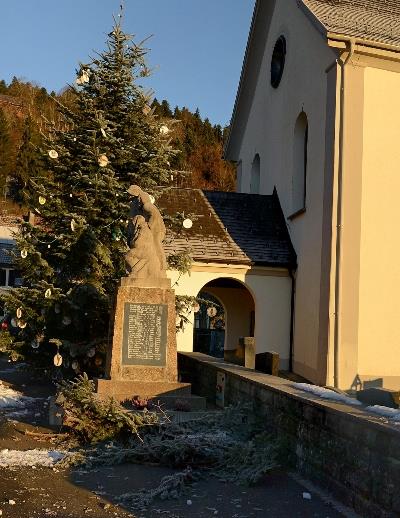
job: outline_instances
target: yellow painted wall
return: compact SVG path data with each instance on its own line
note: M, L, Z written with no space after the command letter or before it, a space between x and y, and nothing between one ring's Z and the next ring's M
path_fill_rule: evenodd
M231 278L243 283L252 295L255 305L255 337L257 352L274 351L280 353L281 363L281 368L288 369L290 347L291 281L287 274L283 271L274 275L272 270L255 272L245 267L235 267L219 265L209 265L195 264L190 275L183 276L178 280L178 273L173 271L168 272L177 295L197 296L204 286L211 281L218 278ZM193 351L193 314L189 318L192 323L185 327L185 331L177 333L177 346L179 351ZM248 316L245 311L242 316L239 311L232 316L238 321L234 324L236 329L246 329ZM228 327L229 325L229 305L232 301L228 301Z
M361 215L360 281L359 292L358 369L360 375L393 376L400 376L400 270L399 266L400 250L399 212L400 186L400 73L374 68L368 66L365 70L364 97L364 137Z

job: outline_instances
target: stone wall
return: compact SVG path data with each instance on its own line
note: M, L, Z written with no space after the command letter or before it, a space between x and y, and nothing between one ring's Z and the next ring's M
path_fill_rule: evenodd
M400 516L400 428L386 422L365 412L362 407L356 407L323 400L315 396L295 389L290 381L257 372L197 353L180 353L178 366L182 381L191 382L193 393L206 397L215 404L217 372L225 372L224 403L228 405L242 401L253 402L256 408L266 418L266 426L279 431L287 447L288 462L306 476L332 491L339 500L355 509L364 518L386 518Z

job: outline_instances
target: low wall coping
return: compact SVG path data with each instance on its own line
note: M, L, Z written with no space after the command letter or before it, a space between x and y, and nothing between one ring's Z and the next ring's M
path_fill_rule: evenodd
M202 353L192 352L178 352L179 355L186 356L201 363L207 364L217 370L222 371L268 390L311 405L345 418L353 420L359 424L364 426L371 427L377 431L383 431L390 434L400 440L400 423L396 424L389 421L385 418L365 411L366 406L362 405L353 406L340 402L325 400L310 393L303 392L295 387L292 381L282 378L259 372L240 366L228 363L221 359L209 356Z

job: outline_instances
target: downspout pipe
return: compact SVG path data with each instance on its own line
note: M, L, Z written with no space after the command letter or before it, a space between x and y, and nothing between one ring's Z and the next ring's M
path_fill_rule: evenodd
M340 345L341 323L340 317L341 305L341 260L342 242L343 206L343 183L345 128L346 101L345 97L346 75L346 66L353 57L355 51L356 39L349 39L348 55L344 61L338 61L341 68L340 102L339 159L338 169L337 190L336 224L337 224L336 241L336 258L335 281L335 296L334 355L334 387L340 388Z
M289 363L289 372L294 372L294 326L295 304L295 278L293 268L289 268L289 275L291 279L291 304L290 327L290 340Z

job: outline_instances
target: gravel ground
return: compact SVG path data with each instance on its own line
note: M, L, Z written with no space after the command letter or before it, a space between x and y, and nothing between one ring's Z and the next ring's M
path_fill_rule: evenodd
M90 517L97 518L119 517L148 518L162 517L171 518L204 518L208 517L229 518L281 518L334 518L344 516L354 516L318 490L313 491L305 484L284 471L276 471L268 475L256 486L251 488L221 483L213 479L197 481L180 499L169 501L156 501L144 512L133 512L118 505L118 497L123 494L157 486L162 477L174 473L173 470L152 466L124 465L87 471L83 470L60 470L56 468L30 467L16 467L0 468L0 516L7 518L35 518L39 517L78 518ZM19 371L12 365L0 358L0 380L36 400L21 417L7 418L7 410L0 411L0 450L54 449L54 445L47 439L42 439L30 434L38 432L47 433L55 431L48 426L48 396L55 392L52 384L40 383L26 371Z

